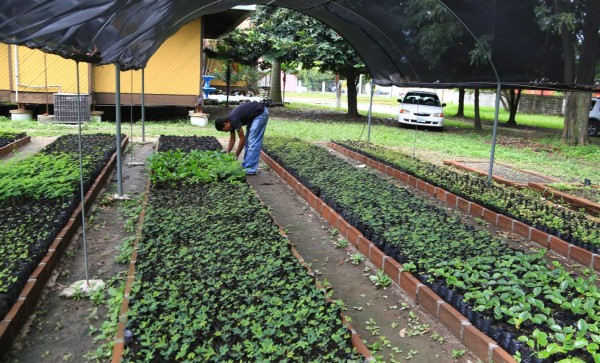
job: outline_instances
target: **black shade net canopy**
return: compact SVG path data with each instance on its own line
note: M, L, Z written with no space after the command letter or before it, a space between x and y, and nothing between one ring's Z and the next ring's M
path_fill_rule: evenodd
M541 30L534 11L540 0L440 0L436 1L360 0L138 0L3 0L0 6L0 42L23 45L67 58L97 64L119 64L123 70L144 68L150 58L164 41L187 23L203 15L218 13L240 5L266 4L292 9L313 17L334 29L354 47L369 69L375 84L382 86L423 86L439 88L460 87L492 88L499 83L506 87L595 91L599 86L563 83L563 53L560 38L556 35ZM444 29L442 41L426 41L435 27Z

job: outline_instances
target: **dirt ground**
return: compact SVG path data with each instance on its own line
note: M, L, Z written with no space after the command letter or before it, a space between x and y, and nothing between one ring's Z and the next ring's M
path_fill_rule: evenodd
M90 325L98 328L105 319L106 307L102 304L95 304L89 298L69 299L60 297L59 293L66 286L78 280L85 280L85 261L81 229L70 245L60 261L44 291L35 316L31 317L27 327L23 330L8 355L4 357L3 362L85 362L84 354L96 349L98 345L90 335ZM116 247L120 246L123 239L134 234L125 228L126 217L120 202L112 198L118 192L114 171L110 182L100 193L87 219L86 237L88 254L89 279L101 279L108 283L122 277L128 266L116 263L115 258L118 252ZM133 161L144 161L153 149L154 144L133 144L123 156L123 193L138 201L148 183L145 166L126 166L132 159L129 153L133 150ZM51 141L35 137L31 146Z
M327 281L332 285L335 299L342 299L347 307L346 315L350 317L355 328L368 345L384 342L382 350L374 353L389 362L410 360L423 363L454 362L477 362L478 360L468 353L454 359L451 352L465 349L444 327L434 321L416 305L396 286L377 290L368 278L367 267L373 272L373 266L365 262L356 267L348 261L348 255L358 252L351 246L341 249L332 244L340 237L277 176L263 165L260 173L247 179L266 206L270 207L277 223L286 230L290 241L311 265L320 281ZM86 362L84 355L96 349L99 344L90 335L90 326L99 327L105 319L106 309L103 304L97 305L88 299L67 299L57 296L63 287L75 281L85 279L85 262L82 237L80 232L61 260L42 296L38 311L2 362ZM133 235L121 203L113 199L117 189L114 173L110 183L100 194L88 219L86 233L90 278L113 282L122 277L128 266L116 263L117 248L123 239ZM131 162L143 162L153 151L153 143L135 143L123 154L123 192L139 201L148 180L145 166L127 166ZM52 141L52 138L33 138L33 143L25 147L40 148ZM498 235L517 244L523 243L517 237L500 231ZM492 227L482 226L497 234ZM24 148L20 153L30 152ZM392 181L403 187L399 181Z

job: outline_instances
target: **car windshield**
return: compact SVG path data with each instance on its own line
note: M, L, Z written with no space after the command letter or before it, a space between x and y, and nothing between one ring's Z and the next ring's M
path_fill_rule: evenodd
M411 104L424 105L441 107L440 101L436 94L424 93L413 93L411 92L406 95L404 99L403 103L407 104Z

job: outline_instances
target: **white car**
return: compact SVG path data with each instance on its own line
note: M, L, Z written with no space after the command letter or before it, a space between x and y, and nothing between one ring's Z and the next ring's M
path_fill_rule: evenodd
M599 134L600 126L600 98L592 98L590 108L588 126L588 136L596 136Z
M443 128L444 124L444 117L443 108L447 105L441 103L436 93L423 91L408 91L403 99L397 99L401 103L398 118L398 122L403 124L427 126L432 127Z

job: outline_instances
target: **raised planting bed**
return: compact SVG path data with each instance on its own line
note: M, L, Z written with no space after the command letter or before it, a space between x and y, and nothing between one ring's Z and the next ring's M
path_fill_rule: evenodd
M539 193L528 189L521 190L494 183L488 184L486 178L475 174L468 174L458 173L447 168L424 162L412 157L371 144L363 142L349 141L335 143L383 164L450 192L457 196L476 203L495 212L511 218L517 221L533 227L539 231L555 236L562 240L596 254L600 254L600 224L585 213L560 207L543 199ZM549 239L545 238L545 244L552 243Z
M221 150L222 146L216 138L211 136L191 136L187 137L177 136L169 136L161 135L158 147L158 152L173 151L179 149L180 151L187 152L194 150L200 151Z
M69 135L61 137L35 155L25 159L0 165L0 228L3 232L0 236L0 313L3 318L0 333L2 352L9 347L11 342L24 323L28 315L34 312L37 297L51 273L52 269L78 227L81 210L79 186L78 137ZM102 182L106 180L114 161L114 135L85 135L83 139L85 146L82 151L84 156L84 184L86 191L85 204L88 208L98 192Z
M534 172L520 169L503 163L495 162L494 165L492 178L499 183L514 187L522 188L527 187L529 182L548 183L556 182L556 179ZM487 177L489 173L489 161L473 160L444 160L444 164L453 166L460 169Z
M30 142L32 138L24 133L4 133L0 132L0 157L7 155L16 149Z
M142 234L135 259L135 280L129 296L129 309L124 338L127 347L123 351L122 361L174 361L207 362L270 361L361 362L365 359L353 348L351 331L345 327L340 314L340 306L326 301L324 291L317 288L315 281L293 255L291 247L272 220L268 212L245 182L245 173L231 154L205 152L213 164L237 165L237 169L222 167L233 172L222 174L215 181L169 178L170 172L152 168L158 158L162 165L180 164L176 153L159 153L151 159L151 179L162 181L151 188ZM112 359L119 361L121 357L117 343ZM202 157L201 153L193 153L193 157Z
M549 184L537 183L529 183L530 188L540 191L544 196L553 200L559 199L567 203L573 207L579 209L583 208L589 213L595 216L600 216L600 188L594 185L585 186L581 184L553 183Z
M436 299L440 297L511 354L525 362L535 361L550 362L568 358L572 361L598 361L600 357L597 352L600 339L598 324L598 314L600 294L594 278L567 272L559 262L548 264L544 257L544 250L531 254L509 248L506 243L453 217L449 217L444 210L414 195L405 189L396 187L368 171L356 169L323 149L303 142L291 140L268 141L265 145L269 155L375 245L377 249L367 247L367 253L386 268L391 257L402 264L402 271L410 271L435 292L420 291L419 284L410 283L411 277L388 268L385 273L392 273L416 300L441 320L455 322L449 328L474 349L481 348L480 358L486 361L492 357L486 355L494 344L478 338L476 343L469 342L476 334L459 319L449 319L454 314ZM357 241L359 251L363 245L360 238L339 220L335 221L342 234L346 234L351 242ZM319 207L312 197L308 195L309 204ZM379 249L389 257L381 257ZM327 212L323 205L320 210Z

